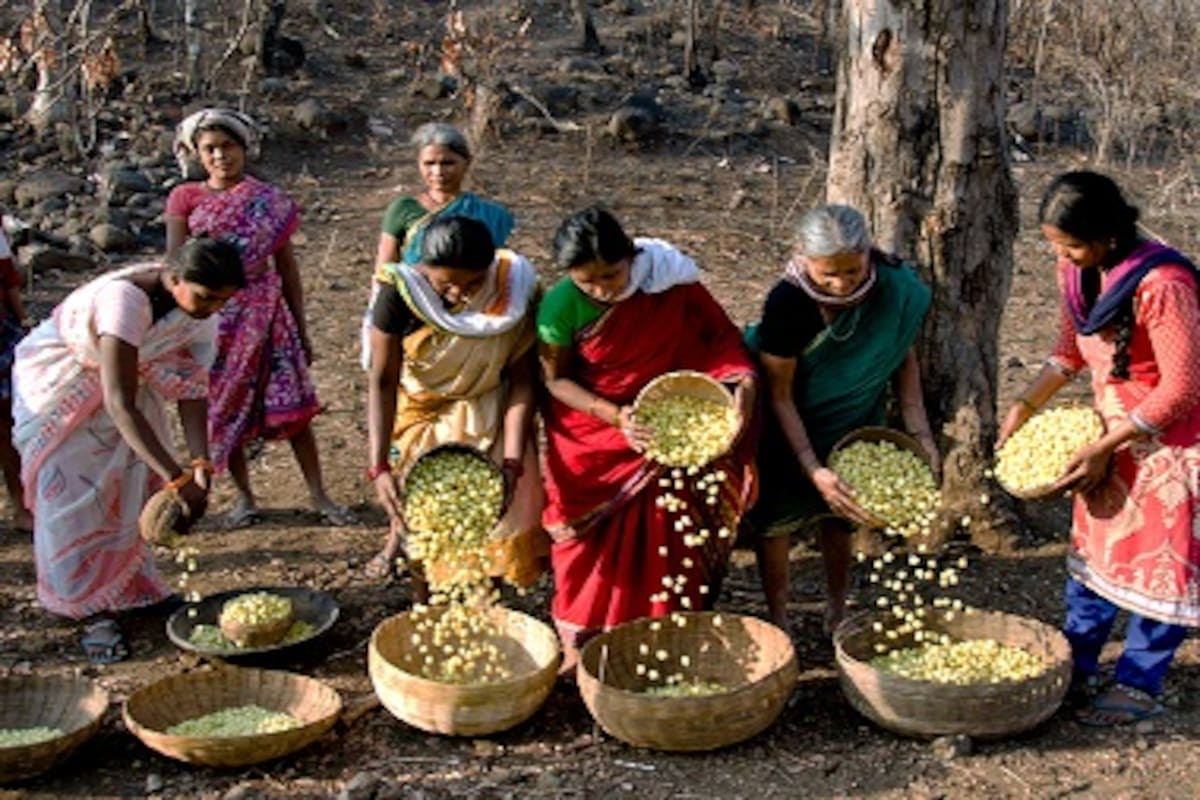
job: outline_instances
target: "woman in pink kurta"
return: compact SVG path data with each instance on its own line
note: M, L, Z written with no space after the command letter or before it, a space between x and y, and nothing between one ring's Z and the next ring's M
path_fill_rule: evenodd
M1083 367L1090 369L1095 405L1108 427L1102 440L1079 451L1060 484L1075 490L1071 544L1068 558L1067 619L1063 629L1072 645L1078 688L1095 685L1100 649L1109 636L1118 608L1131 612L1124 650L1115 667L1115 681L1080 711L1081 722L1108 726L1142 719L1162 711L1156 699L1175 651L1189 627L1200 626L1200 308L1197 268L1183 255L1159 242L1140 238L1136 225L1137 210L1127 204L1113 181L1094 172L1074 172L1059 177L1050 187L1041 206L1042 231L1056 254L1062 302L1059 341L1041 373L1009 412L1000 432L1002 441Z

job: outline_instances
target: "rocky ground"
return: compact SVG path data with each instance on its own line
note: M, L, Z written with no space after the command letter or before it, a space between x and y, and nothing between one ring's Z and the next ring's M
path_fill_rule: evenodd
M493 738L451 739L425 735L376 709L296 756L244 770L191 768L148 751L123 729L115 703L99 736L53 774L0 791L0 797L406 798L481 797L1191 797L1197 773L1191 758L1199 724L1200 647L1185 642L1170 684L1167 717L1126 730L1087 730L1062 714L1028 735L1000 742L923 742L886 734L854 713L838 690L831 649L820 637L821 577L809 541L794 548L793 612L801 677L792 701L777 724L752 741L709 755L667 755L628 748L597 730L572 684L561 683L531 722ZM705 88L694 88L680 73L680 40L667 5L615 0L593 10L606 53L574 52L571 23L558 3L481 4L476 17L478 66L499 97L470 180L476 190L509 203L520 219L512 244L544 267L552 228L567 210L603 199L638 232L665 237L698 257L707 283L739 323L752 319L787 247L789 224L821 197L833 85L812 48L813 23L803 4L765 3L752 13L729 9L723 28L723 51ZM194 586L204 593L256 584L303 585L333 592L343 616L318 647L287 666L326 680L352 702L371 696L365 663L366 640L376 623L408 606L407 584L377 585L360 574L384 532L361 478L365 450L364 379L357 366L357 319L365 302L378 222L388 200L417 181L405 136L425 119L464 120L461 91L437 70L440 4L340 3L328 20L337 40L303 7L290 12L283 31L304 43L308 57L300 70L243 83L236 57L207 99L232 104L247 84L246 108L269 128L259 171L289 189L305 206L305 223L294 241L302 264L323 414L316 429L332 494L361 513L363 525L329 529L305 509L304 487L285 446L269 446L253 465L253 478L269 511L264 525L234 533L203 526L193 540L201 552ZM82 158L55 140L39 144L15 117L23 93L12 91L0 108L0 200L19 226L31 311L37 317L98 270L160 251L164 196L178 176L170 150L172 126L201 100L178 93L179 47L144 48L126 25L118 42L126 69L97 114L97 150ZM0 674L76 672L98 678L118 699L164 674L198 666L164 639L161 617L131 618L132 659L109 668L83 661L75 628L36 607L30 539L4 530L0 534ZM1031 219L1038 195L1052 174L1084 162L1084 152L1034 144L1035 160L1016 166L1024 223L1003 331L1001 377L1008 398L1038 366L1052 339L1053 278ZM1029 507L1028 547L1003 557L972 553L961 596L969 603L1055 621L1060 617L1065 510L1060 502ZM1188 191L1192 180L1169 164L1114 170L1140 201L1151 228L1188 248L1194 244L1199 200ZM751 554L739 550L719 605L732 611L764 613ZM545 619L547 586L511 603ZM217 513L229 504L230 490L222 485L213 503ZM171 36L168 5L159 3L162 32ZM163 569L178 570L164 551Z

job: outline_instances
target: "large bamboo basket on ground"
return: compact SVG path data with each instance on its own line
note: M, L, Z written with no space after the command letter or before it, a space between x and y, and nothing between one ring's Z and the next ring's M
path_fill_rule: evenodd
M647 382L636 396L633 405L635 412L645 402L666 397L694 397L732 408L734 402L732 394L717 380L704 373L690 370L680 370L662 374ZM727 453L732 446L738 431L733 428L720 455Z
M784 631L758 618L718 612L687 612L682 615L687 623L681 627L669 617L656 620L646 618L623 624L590 640L581 651L577 683L588 709L607 733L631 745L669 751L700 751L717 749L748 739L770 726L782 711L796 684L798 670L792 643ZM685 655L690 663L683 671L688 679L723 684L729 690L707 696L663 697L644 693L652 684L646 675L637 675L637 663L655 666L657 650L664 650L676 666ZM650 646L650 656L638 654L642 643Z
M41 743L0 748L0 784L32 777L49 769L69 755L98 731L109 700L107 692L97 684L84 678L53 676L13 676L0 679L0 729L15 729L45 727L60 729L63 735Z
M996 482L1006 493L1018 499L1032 501L1062 497L1070 487L1059 487L1053 482L1042 486L1025 489L1011 487L997 477ZM1079 404L1072 404L1067 406L1075 410L1085 409L1091 412L1099 423L1101 432L1106 430L1104 418L1095 409Z
M452 684L420 677L417 651L411 644L411 637L416 630L412 612L404 612L382 621L372 633L368 654L369 673L375 690L383 706L402 721L427 732L463 736L479 736L506 730L526 720L541 707L554 685L560 660L558 637L549 626L523 613L496 606L492 611L502 633L496 643L507 655L514 678L504 681L470 684Z
M975 611L956 615L951 622L938 615L926 621L926 630L946 634L956 640L992 639L1004 644L1023 648L1046 661L1047 671L1031 679L993 684L957 685L910 679L871 666L875 643L885 643L890 647L913 647L912 639L889 640L871 624L883 618L878 613L864 612L844 620L835 631L834 640L840 684L849 702L860 713L882 727L901 734L920 737L959 734L982 738L1000 738L1033 728L1055 713L1068 687L1072 666L1068 642L1057 629L1034 619L998 612Z
M245 766L281 757L311 744L331 728L341 712L342 703L337 691L318 680L288 672L226 666L212 671L184 673L162 679L133 693L126 701L123 714L128 729L148 747L173 758L190 763L223 767ZM179 723L227 708L252 704L273 711L287 713L304 723L299 727L281 732L229 737L196 737L167 734L167 729Z

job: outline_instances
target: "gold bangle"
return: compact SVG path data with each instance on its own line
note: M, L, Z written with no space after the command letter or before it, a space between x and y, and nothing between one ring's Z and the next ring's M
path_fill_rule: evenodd
M194 480L192 472L185 470L179 475L166 483L164 488L174 491L180 490L181 488Z
M190 465L193 470L200 469L206 473L211 475L215 471L213 463L207 457L196 457L191 460Z

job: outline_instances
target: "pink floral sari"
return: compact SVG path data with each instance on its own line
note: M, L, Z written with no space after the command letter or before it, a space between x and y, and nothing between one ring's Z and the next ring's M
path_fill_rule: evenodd
M162 483L126 442L103 407L96 317L102 303L112 303L104 291L115 281L147 268L143 265L109 273L76 290L18 345L14 370L14 443L21 454L26 503L35 516L34 547L40 603L51 612L74 618L151 604L167 597L171 591L156 572L150 548L140 539L136 520L146 500ZM176 310L149 326L138 349L140 385L136 402L159 438L170 442L165 402L206 397L216 319L200 321ZM138 309L121 305L116 314L137 316Z
M211 193L202 199L186 218L190 235L205 234L232 243L240 249L248 283L221 311L216 360L212 367L209 412L209 434L212 460L219 469L226 467L231 451L253 440L289 438L302 430L320 410L295 319L282 294L282 280L271 257L287 242L300 223L297 205L283 190L248 176L229 191Z

